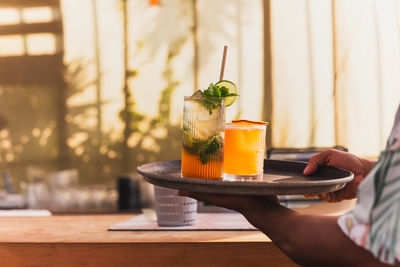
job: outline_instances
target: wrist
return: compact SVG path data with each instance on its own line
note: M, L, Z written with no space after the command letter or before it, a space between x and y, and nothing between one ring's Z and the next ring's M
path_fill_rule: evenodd
M285 210L290 212L290 210L282 206L278 203L262 202L264 203L259 203L256 205L252 205L245 208L244 208L240 211L239 212L243 214L249 222L259 228L260 224L264 224L265 220L271 221L271 217L274 220L279 219L279 217L283 214Z
M365 176L371 171L376 162L376 161L369 160L365 159L361 159L362 164L363 174Z
M247 201L243 201L239 208L236 210L243 214L254 215L252 214L257 214L263 210L267 210L274 207L275 206L280 206L279 199L275 196L254 196L247 198Z

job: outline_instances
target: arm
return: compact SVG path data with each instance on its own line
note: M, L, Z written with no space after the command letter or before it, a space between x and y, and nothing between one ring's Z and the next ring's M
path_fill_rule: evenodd
M270 238L283 252L295 262L303 266L386 266L373 257L371 253L353 243L347 236L345 236L337 224L337 217L329 216L306 215L300 214L281 206L276 207L257 213L245 213L245 217L254 225Z
M223 195L206 194L191 192L180 192L180 195L184 195L208 202L218 206L222 206L227 208L236 210L243 214L247 220L265 234L289 257L295 262L304 266L386 266L374 258L372 254L355 244L343 234L337 223L337 217L309 215L300 214L284 207L279 204L276 197L233 196Z

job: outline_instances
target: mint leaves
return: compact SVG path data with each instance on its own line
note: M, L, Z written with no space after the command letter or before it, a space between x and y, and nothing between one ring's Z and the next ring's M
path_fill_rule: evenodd
M197 156L199 160L202 164L206 164L212 160L223 160L223 131L216 129L205 136L201 135L202 139L198 138L196 133L193 137L191 134L194 129L190 129L189 125L185 125L184 121L183 132L184 133L183 140L183 148L186 153ZM223 106L224 102L232 104L238 94L236 94L237 90L235 83L225 80L221 80L216 84L210 83L209 87L205 90L198 90L187 100L195 101L207 109L210 115L212 115L213 111ZM207 114L205 117L203 121L208 121ZM229 101L228 97L234 97Z
M209 86L205 91L200 91L202 96L201 102L208 110L210 115L212 114L213 110L219 107L221 107L223 102L224 98L234 96L238 96L238 94L234 93L230 93L228 89L224 86L219 86L215 85L211 82Z
M223 140L221 134L217 133L211 136L205 140L194 139L188 131L184 131L184 136L183 147L187 153L197 155L199 159L202 164L207 164L214 156L214 158L219 155L219 153L222 158L222 152L221 148L223 147Z
M203 165L210 161L212 156L216 154L220 149L223 146L221 137L217 134L211 137L201 144L199 149L198 151L199 159Z

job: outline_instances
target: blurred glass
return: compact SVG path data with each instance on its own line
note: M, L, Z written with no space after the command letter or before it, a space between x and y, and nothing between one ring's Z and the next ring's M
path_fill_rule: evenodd
M31 209L47 209L56 213L104 212L112 212L117 211L117 204L118 194L114 186L96 185L84 186L80 186L77 179L75 170L66 170L56 173L52 173L45 178L38 178L28 183L24 182L20 184L21 188L25 195L27 203L27 207Z

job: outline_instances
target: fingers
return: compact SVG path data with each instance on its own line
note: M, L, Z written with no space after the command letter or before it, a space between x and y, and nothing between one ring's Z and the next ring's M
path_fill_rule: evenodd
M329 194L325 193L320 194L318 195L319 199L325 202L331 202L331 196L330 198Z
M325 202L332 203L336 203L342 201L342 199L339 199L337 195L336 195L334 191L333 193L323 193L318 195L318 198L323 201Z
M303 196L307 199L311 199L318 198L318 195L305 195Z
M326 150L311 157L306 167L303 171L304 176L305 175L309 175L317 171L318 167L322 165L325 165L331 153L332 153L331 150Z
M335 194L331 193L320 193L322 194L314 195L305 195L303 196L307 199L318 198L323 201L326 202L337 202L339 201Z
M362 177L358 176L356 176L353 181L349 183L343 188L337 191L329 193L324 193L317 196L322 200L326 202L333 202L333 203L351 199L356 198L357 194L357 189L362 180Z
M304 175L309 175L315 172L318 168L318 164L315 162L311 161L311 158L310 160L303 172Z

